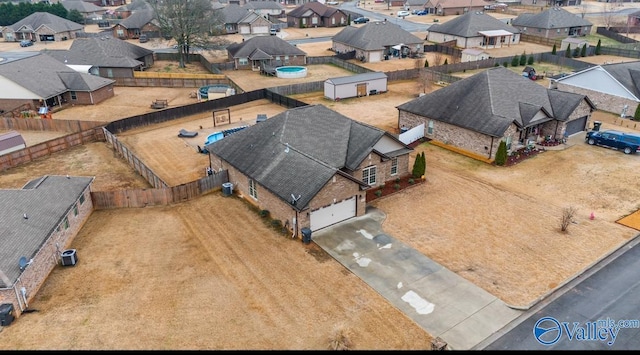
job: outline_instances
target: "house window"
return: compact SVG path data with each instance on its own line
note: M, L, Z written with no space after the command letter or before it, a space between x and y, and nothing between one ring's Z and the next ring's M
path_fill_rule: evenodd
M74 216L77 216L78 214L78 208L76 204L73 209Z
M65 217L63 223L63 225L64 229L68 229L69 227L69 222L67 217Z
M369 185L375 185L376 183L376 166L370 166L368 167L363 169L363 182L367 183Z
M245 66L243 65L248 65L248 59L246 58L239 58L239 65Z
M390 175L392 176L397 175L398 171L398 159L396 158L392 158L391 163L391 168Z
M527 30L526 26L525 28L524 26L523 31L526 32Z
M74 91L70 91L70 95L72 100L77 100L77 93Z
M307 19L306 18L302 18L301 21L303 25L306 25L307 21Z
M85 196L83 195L81 195L79 200L80 204L83 204L85 200Z
M312 22L313 25L317 25L318 23L318 19L317 17L313 17L311 18Z
M107 77L112 78L113 76L113 70L111 69L107 69Z
M117 37L121 38L124 37L124 33L123 29L117 29Z
M275 61L280 61L280 56L275 56Z
M250 196L257 200L257 190L255 185L255 181L253 179L249 179L249 192Z
M433 120L430 120L428 123L428 127L427 132L430 136L431 135L433 134L433 130L434 126Z
M511 148L511 142L512 144L511 136L507 136L509 137L506 137L505 141L507 149L508 150L512 149Z
M567 28L565 28L565 32L568 32L569 29ZM558 31L559 33L559 30Z

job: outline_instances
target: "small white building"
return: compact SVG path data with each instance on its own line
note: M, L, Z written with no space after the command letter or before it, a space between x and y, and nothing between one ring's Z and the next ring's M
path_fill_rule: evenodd
M462 55L461 62L466 62L482 60L487 59L489 58L489 54L485 51L481 49L475 48L467 48L462 51Z
M26 148L26 144L23 138L19 132L15 131L11 131L0 135L0 156L16 151Z
M324 82L324 96L332 100L338 100L346 98L366 96L386 92L387 90L387 75L382 72L371 72L367 73L328 79Z

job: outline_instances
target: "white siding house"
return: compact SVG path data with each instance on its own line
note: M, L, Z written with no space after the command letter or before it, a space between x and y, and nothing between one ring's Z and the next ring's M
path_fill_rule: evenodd
M366 96L373 94L381 93L387 91L387 77L385 73L381 72L372 72L354 75L327 79L324 83L324 96L332 100L338 100L346 98Z

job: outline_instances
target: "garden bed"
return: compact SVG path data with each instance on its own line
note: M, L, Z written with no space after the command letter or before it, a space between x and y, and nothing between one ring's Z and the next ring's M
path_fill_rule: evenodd
M386 182L385 185L370 188L366 193L366 199L367 203L368 203L376 199L381 198L425 182L426 181L420 178L415 178L411 175L406 175L406 176L397 178L397 179Z

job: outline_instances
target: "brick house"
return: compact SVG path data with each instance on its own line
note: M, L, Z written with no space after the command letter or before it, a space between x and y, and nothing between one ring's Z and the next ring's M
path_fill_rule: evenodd
M208 145L211 167L215 170L228 170L229 181L236 193L261 209L269 211L272 218L280 220L296 236L300 236L301 228L309 228L313 231L365 213L366 190L409 173L409 153L413 150L401 142L394 136L377 128L352 120L322 105L309 105L288 110L255 125Z
M40 51L29 56L19 57L15 59L9 59L6 63L0 64L0 110L11 111L23 105L28 105L33 111L44 105L50 108L70 104L78 104L83 105L96 104L114 96L114 80L104 78L86 73L77 72L58 60ZM5 52L3 56L9 56L10 52Z
M463 48L500 48L518 44L520 41L520 31L517 29L489 15L482 13L469 12L441 24L434 24L429 27L427 37L427 41L437 43L456 41L456 47Z
M301 66L306 64L306 53L277 36L257 36L239 43L235 43L227 47L228 56L235 64L235 69L252 70L258 71L262 69L266 66L275 67L285 65Z
M504 67L495 67L451 84L441 89L398 106L399 113L398 127L412 128L424 124L426 138L447 144L489 160L494 160L500 142L505 141L510 152L540 141L548 136L554 139L560 139L585 130L595 106L587 96L558 90L548 89Z
M324 27L336 27L348 25L348 14L338 8L327 6L319 2L308 2L291 10L287 15L287 23L288 27L299 28Z
M76 38L78 32L81 32L84 28L84 26L52 14L45 12L36 12L11 25L7 26L2 29L3 38L8 42L26 40L30 40L34 42L61 41Z
M424 8L428 10L429 14L439 15L440 16L461 15L468 12L483 11L485 5L490 4L484 0L428 0L424 6Z
M0 246L0 304L12 304L16 315L20 315L26 309L53 269L60 264L61 254L71 243L93 211L93 205L90 193L93 177L43 176L29 182L20 189L12 189L0 190ZM23 256L28 262L24 265L18 263Z
M131 15L112 27L114 37L122 39L138 39L142 33L146 34L150 38L157 38L161 36L161 31L159 26L154 18L154 10L145 9L134 11Z
M95 75L107 78L130 78L134 77L134 72L143 70L152 66L154 62L154 52L145 48L117 38L109 37L100 38L93 37L76 39L68 50L46 50L45 53L55 58L68 65L86 65L90 66L89 73Z
M520 30L522 34L553 39L559 39L574 36L584 36L590 34L593 24L587 20L582 18L578 15L569 12L560 7L553 7L539 13L524 13L520 15L512 21L511 25Z
M600 110L630 117L634 116L636 109L640 103L640 86L636 79L640 73L640 61L599 65L588 68L566 76L561 78L551 80L550 87L560 90L584 95L588 95Z

